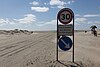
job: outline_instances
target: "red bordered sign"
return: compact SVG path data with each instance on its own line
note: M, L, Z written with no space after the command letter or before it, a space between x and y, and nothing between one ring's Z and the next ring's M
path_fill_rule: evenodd
M61 9L58 13L58 20L63 24L67 24L71 22L73 17L73 11L71 9L67 8L65 8Z

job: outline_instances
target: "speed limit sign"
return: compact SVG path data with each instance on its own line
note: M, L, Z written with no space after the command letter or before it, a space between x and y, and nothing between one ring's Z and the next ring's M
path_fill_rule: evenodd
M58 45L61 50L67 51L67 48L68 50L71 49L71 47L70 46L73 46L72 48L72 60L74 62L74 12L70 8L64 8L59 11L57 15L57 48L56 49L57 49L57 52L56 52L57 54L56 54L57 62L59 60L59 51L58 50L60 50L58 49ZM72 21L72 23L71 24L69 24ZM61 24L59 24L59 21ZM69 38L67 39L68 36ZM70 36L70 37L69 36ZM69 39L70 38L70 39Z
M63 8L65 9L61 9L58 13L58 20L63 24L67 24L71 22L73 17L73 11L72 10L68 8Z

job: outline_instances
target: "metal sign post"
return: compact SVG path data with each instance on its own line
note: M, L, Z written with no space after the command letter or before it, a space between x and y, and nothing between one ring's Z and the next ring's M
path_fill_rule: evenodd
M72 56L73 54L72 58L72 62L74 62L74 14L72 10L68 8L64 8L62 9L58 12L57 19L57 54L56 58L58 62L58 45L59 47L59 48L63 50L63 51L67 51L67 50L71 49L71 48L73 44L73 51L71 52L73 52ZM73 36L73 43L72 40L68 37L66 36ZM59 25L58 22L59 20L62 24L63 25ZM72 21L73 19L73 24L68 24Z

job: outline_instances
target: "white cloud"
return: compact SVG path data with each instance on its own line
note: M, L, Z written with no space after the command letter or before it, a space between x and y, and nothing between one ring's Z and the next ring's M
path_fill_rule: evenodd
M0 26L2 26L6 24L4 23L2 24L0 24Z
M37 26L41 26L50 25L57 25L57 20L50 20L52 21L44 22L46 23L42 22L38 24L37 25Z
M20 23L31 23L35 21L36 21L36 16L32 14L26 14L24 18L20 19L14 19L14 20L19 22Z
M71 4L71 1L68 1L67 4Z
M36 16L31 14L26 14L24 18L18 19L7 19L9 18L4 19L0 18L0 26L2 26L6 24L11 24L22 23L27 24L32 23L36 21Z
M75 2L76 1L72 0L65 2L62 0L51 0L50 3L50 5L55 6L57 6L59 8L64 8L64 7L66 4L69 5Z
M33 6L39 5L39 2L34 1L29 4L35 5Z
M66 2L58 0L51 0L50 3L50 5L55 6L57 6L59 8L64 8L64 6L66 3Z
M70 0L72 1L68 1L67 4L69 4L69 5L75 2L74 0Z
M88 14L86 15L82 16L84 17L100 17L100 15L98 14Z
M31 7L31 10L38 12L46 12L50 9L47 7Z
M58 0L51 0L50 3L50 5L62 5L66 4L66 2Z
M2 26L8 24L13 24L14 22L14 21L7 19L9 18L4 19L0 18L0 26Z
M60 5L56 7L60 8L66 8L64 6Z
M47 5L47 3L44 3L44 5Z
M45 23L45 24L56 25L57 24L57 20L52 20L50 21Z
M81 23L85 23L87 19L85 18L77 18L76 17L75 22Z
M6 23L6 20L2 19L0 19L0 24L5 23Z
M11 22L7 19L9 18L4 19L0 18L0 26L4 25L8 23L9 23Z
M75 15L76 17L80 17L82 15L76 14Z
M99 24L100 26L100 21L88 21L88 24Z

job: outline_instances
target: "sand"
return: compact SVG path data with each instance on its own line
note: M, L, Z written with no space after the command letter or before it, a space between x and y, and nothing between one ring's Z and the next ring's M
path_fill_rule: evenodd
M39 33L41 32L37 32L34 34L35 33L28 35L24 34L16 35L11 35L7 34L9 35L1 34L0 37L0 67L66 67L65 65L67 65L67 67L70 67L72 64L73 66L72 59L72 49L71 49L68 51L63 51L59 49L59 61L65 64L62 64L56 61L56 33L52 32L48 32L42 33L44 32ZM75 62L80 65L76 67L99 67L100 63L100 35L97 36L99 37L94 37L90 32L86 33L82 32L76 32L75 35Z

